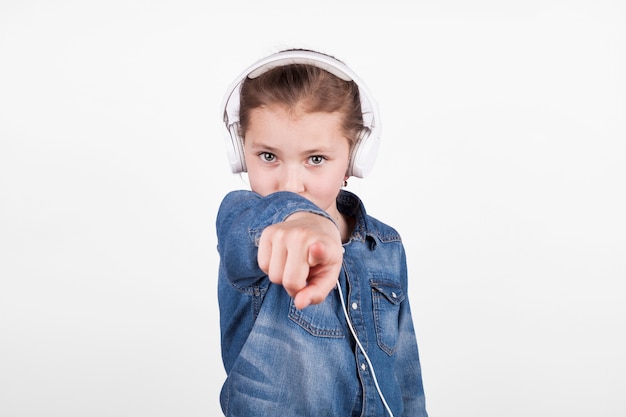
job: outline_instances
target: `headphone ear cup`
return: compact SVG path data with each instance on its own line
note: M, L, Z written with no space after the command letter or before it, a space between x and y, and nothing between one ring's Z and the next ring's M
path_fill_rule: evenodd
M233 173L247 172L243 148L243 141L239 134L239 127L238 123L233 123L228 128L228 133L225 137L227 155L230 166Z
M376 135L372 135L369 129L366 128L362 130L359 139L355 145L352 155L350 167L347 175L362 178L368 175L374 165L377 155L380 142L380 138Z

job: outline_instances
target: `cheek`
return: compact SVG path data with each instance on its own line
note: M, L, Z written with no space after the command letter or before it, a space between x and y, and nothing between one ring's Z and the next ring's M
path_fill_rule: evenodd
M318 180L313 182L311 185L314 188L318 195L323 196L330 199L334 199L337 195L343 183L343 172L340 176L336 175L329 176L323 179Z
M248 180L251 190L263 196L265 196L273 192L274 182L267 176L257 170L253 167L248 166Z

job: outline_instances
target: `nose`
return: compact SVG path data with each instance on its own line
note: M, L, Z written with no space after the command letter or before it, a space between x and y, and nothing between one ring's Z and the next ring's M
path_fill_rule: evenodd
M286 166L282 173L281 184L281 191L288 191L296 193L300 193L304 191L304 184L301 171L298 166Z

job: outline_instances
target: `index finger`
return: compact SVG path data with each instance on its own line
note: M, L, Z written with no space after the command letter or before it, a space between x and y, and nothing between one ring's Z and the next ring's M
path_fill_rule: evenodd
M342 253L338 255L321 243L316 243L309 248L309 264L311 265L307 282L307 286L298 291L294 298L294 304L298 309L302 309L312 304L320 304L332 290L337 283L341 269L343 248Z

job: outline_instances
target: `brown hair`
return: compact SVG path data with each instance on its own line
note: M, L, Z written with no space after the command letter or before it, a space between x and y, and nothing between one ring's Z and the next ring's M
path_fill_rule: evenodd
M240 94L239 132L240 136L244 137L249 124L250 113L253 109L274 104L283 105L292 110L299 108L308 113L319 112L339 112L343 115L342 130L349 141L351 150L358 139L359 132L363 129L363 122L358 85L353 81L345 81L316 66L304 64L291 64L274 68L253 79L247 78L243 82Z

